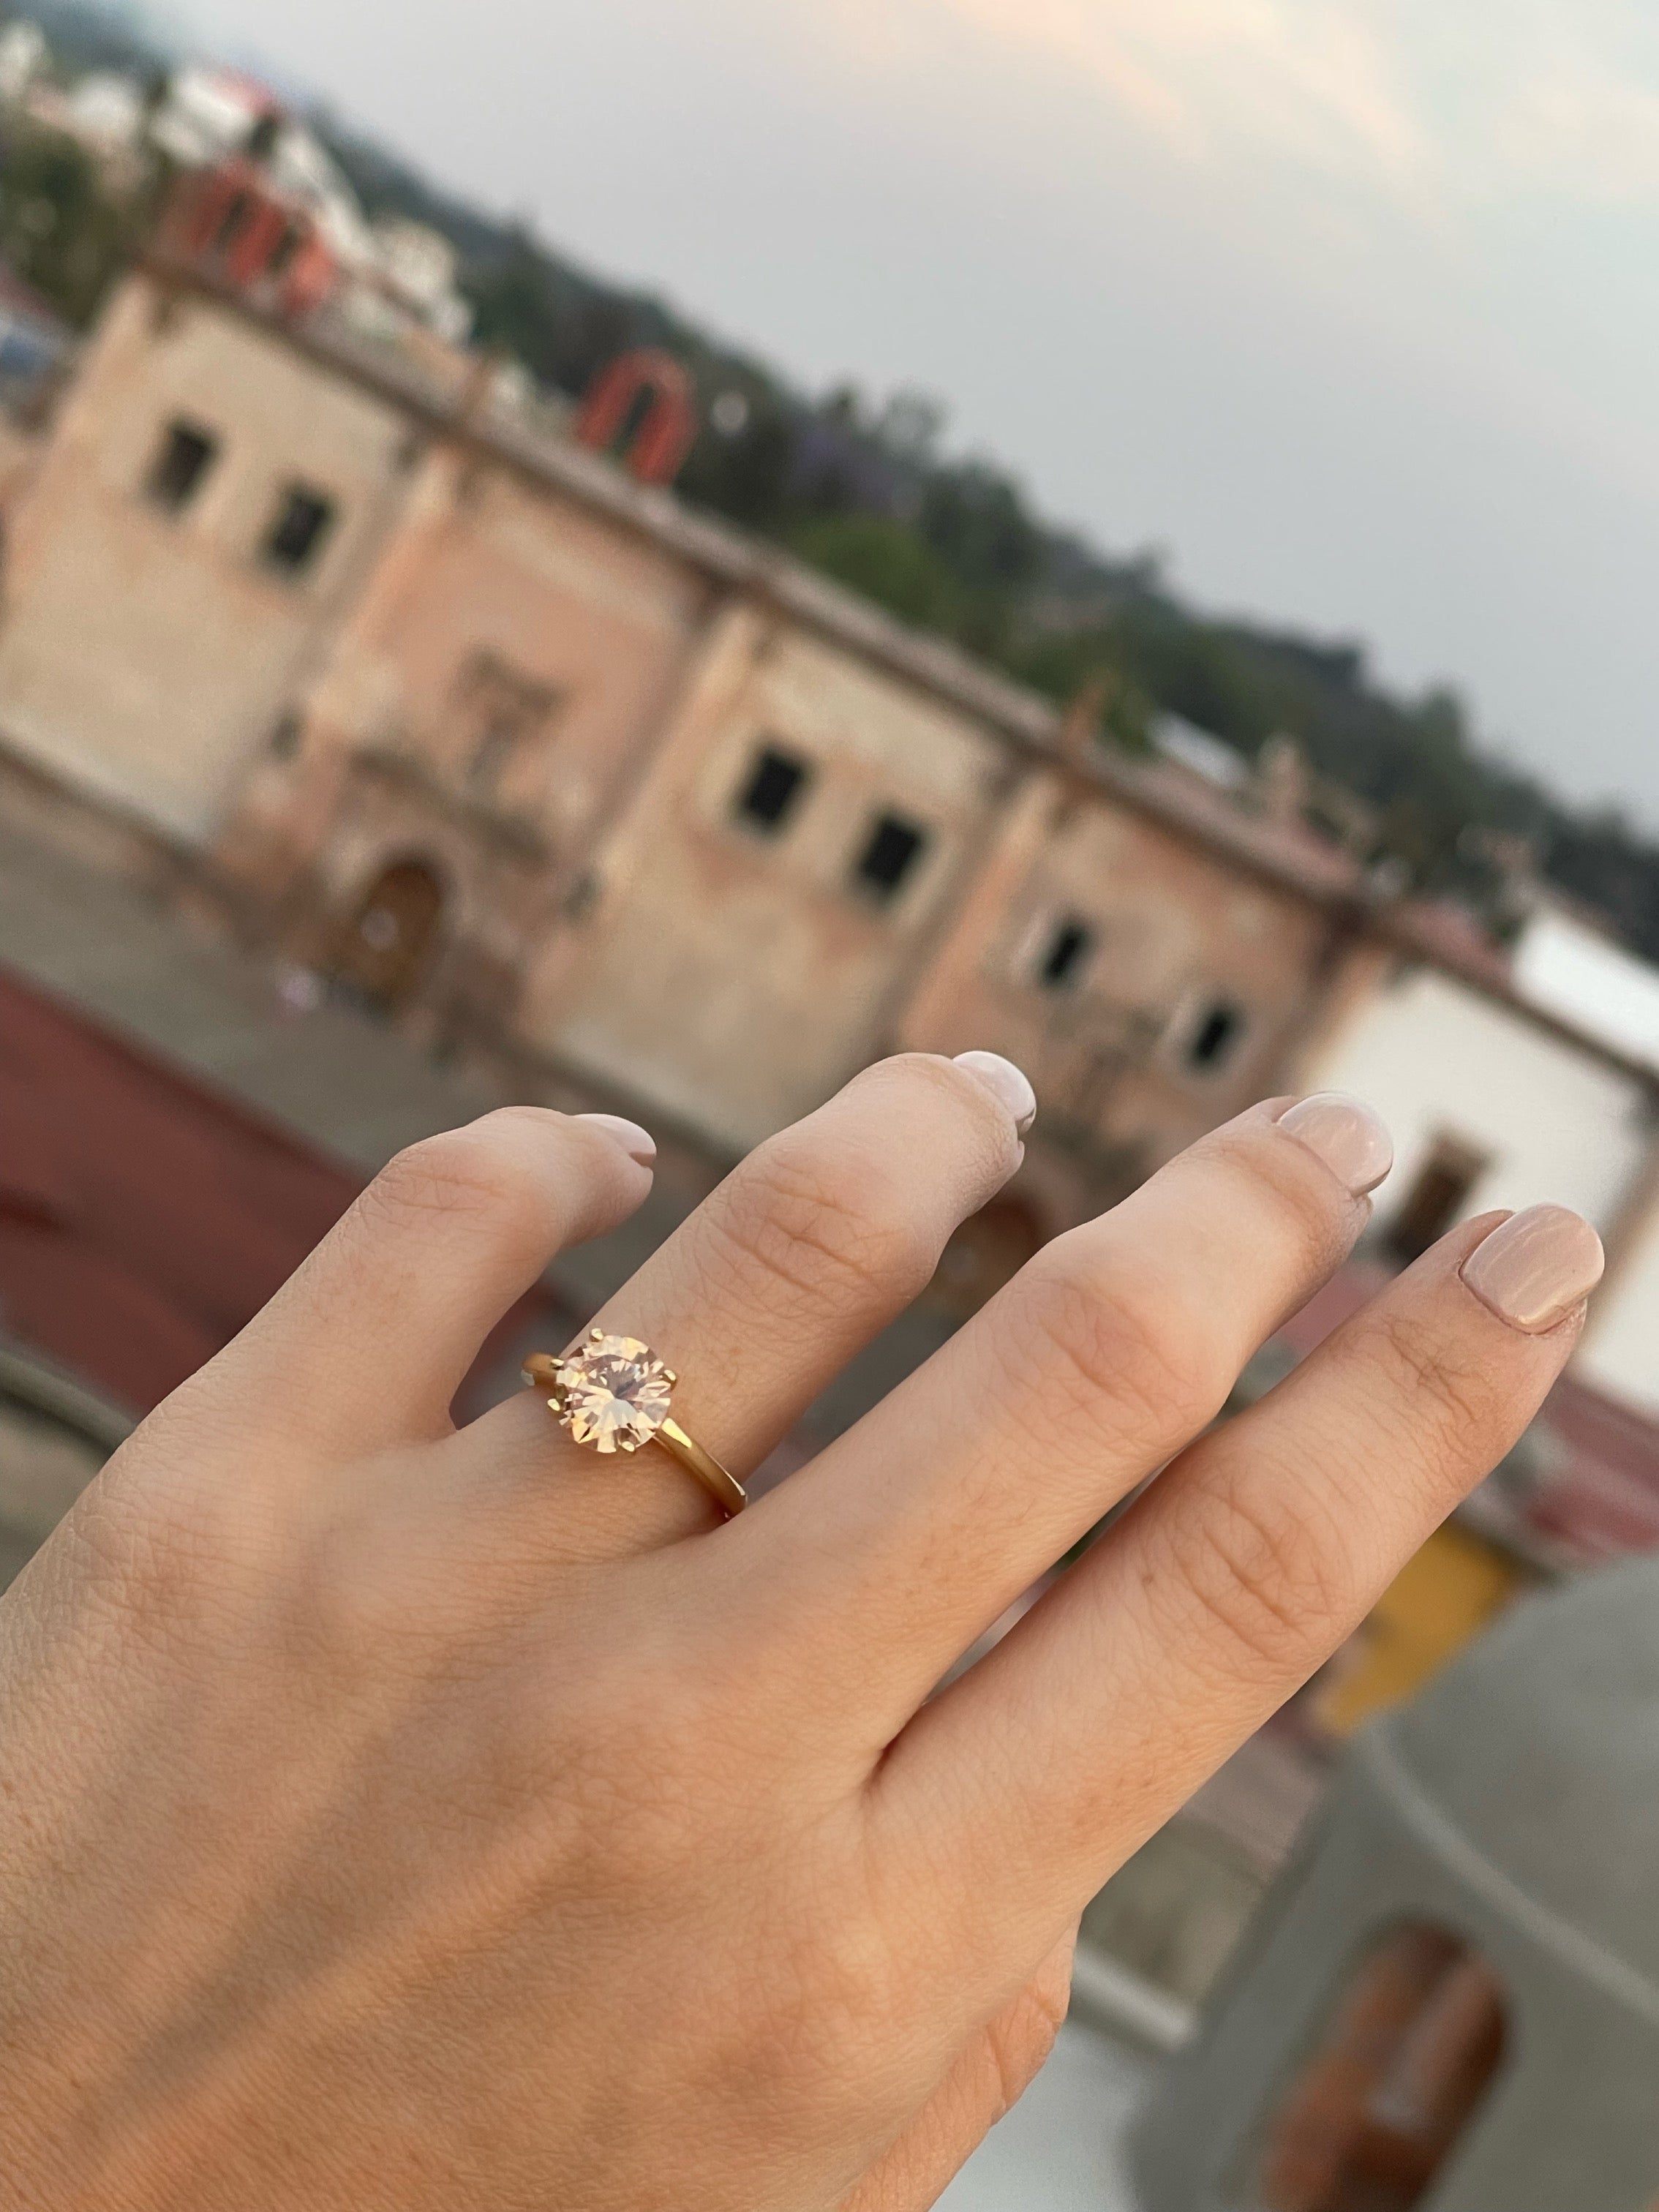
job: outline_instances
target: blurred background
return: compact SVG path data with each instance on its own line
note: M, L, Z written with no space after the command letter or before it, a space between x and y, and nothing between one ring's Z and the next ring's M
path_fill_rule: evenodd
M1348 1648L1110 1881L1086 1917L1071 2024L1040 2083L946 2194L952 2212L1650 2212L1659 2172L1659 749L1655 748L1659 9L1603 0L1431 9L1413 0L833 0L781 14L747 0L400 10L204 0L192 16L57 3L0 15L0 1572L13 1575L131 1424L237 1329L399 1146L507 1099L628 1112L659 1136L657 1189L635 1224L559 1263L484 1346L461 1410L511 1389L524 1351L569 1335L744 1151L886 1051L999 1049L1030 1072L1041 1113L1020 1176L955 1238L928 1292L817 1404L760 1477L781 1481L989 1298L1037 1248L1258 1097L1340 1086L1378 1105L1398 1149L1360 1253L1246 1370L1230 1413L1269 1389L1383 1281L1468 1213L1555 1199L1595 1220L1610 1255L1581 1352L1521 1445L1409 1566Z

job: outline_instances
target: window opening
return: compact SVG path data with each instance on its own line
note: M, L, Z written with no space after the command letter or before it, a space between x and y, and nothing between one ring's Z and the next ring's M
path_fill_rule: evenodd
M1489 1164L1489 1155L1462 1139L1443 1134L1433 1140L1429 1155L1388 1225L1383 1241L1389 1253L1407 1265L1437 1242L1463 1212L1472 1191Z
M508 712L496 715L486 724L474 748L468 770L468 786L481 797L493 798L497 795L503 772L517 747L521 732L520 719Z
M1243 1035L1245 1019L1240 1009L1227 1001L1218 1001L1206 1009L1191 1035L1186 1054L1187 1063L1192 1068L1207 1073L1218 1071L1232 1055Z
M877 820L854 869L854 879L859 887L885 902L895 896L919 859L926 844L926 832L898 815L884 813Z
M1483 1957L1445 1929L1415 1924L1395 1930L1361 1962L1338 2000L1318 2045L1272 2112L1262 2143L1257 2190L1263 2212L1411 2212L1423 2203L1477 2110L1501 2063L1506 2038L1504 1986Z
M467 657L456 676L451 699L457 727L456 757L470 793L485 803L497 802L522 753L544 737L562 696L556 687L515 665L489 647L478 647Z
M297 222L289 222L278 237L264 265L264 274L270 278L279 277L290 268L306 241L306 232Z
M212 242L211 251L222 253L227 252L236 240L257 208L253 195L245 188L235 191L228 202Z
M295 577L313 564L334 519L334 503L326 496L298 484L287 488L263 544L263 558L267 566L284 574Z
M177 419L166 428L147 478L146 492L152 502L169 513L181 512L198 492L218 453L218 441L209 431L190 422Z
M756 757L749 775L734 799L733 813L746 824L767 834L778 835L804 795L811 774L805 763L769 744L763 747Z
M1038 979L1046 988L1058 989L1077 982L1095 943L1095 933L1086 923L1069 916L1055 926L1038 966Z

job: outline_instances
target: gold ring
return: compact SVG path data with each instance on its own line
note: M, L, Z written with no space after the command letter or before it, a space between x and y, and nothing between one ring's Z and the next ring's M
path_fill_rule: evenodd
M672 1393L678 1376L639 1339L606 1333L595 1325L575 1350L561 1357L536 1352L526 1360L522 1371L525 1382L545 1395L548 1407L574 1441L603 1454L632 1453L648 1443L656 1443L696 1478L728 1519L744 1510L746 1493L735 1478L672 1419Z

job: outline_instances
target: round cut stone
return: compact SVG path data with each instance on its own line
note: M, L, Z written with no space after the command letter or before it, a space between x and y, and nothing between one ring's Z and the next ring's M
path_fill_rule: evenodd
M557 1416L575 1441L604 1453L632 1452L651 1439L670 1413L671 1388L665 1365L642 1341L627 1336L606 1335L586 1340L561 1363L557 1376L561 1401Z

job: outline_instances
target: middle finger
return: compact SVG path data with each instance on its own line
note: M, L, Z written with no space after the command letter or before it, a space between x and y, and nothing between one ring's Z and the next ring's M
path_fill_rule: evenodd
M1119 1500L1218 1414L1247 1358L1334 1273L1370 1217L1369 1193L1388 1171L1392 1152L1382 1123L1360 1103L1325 1094L1293 1104L1270 1101L1211 1133L1105 1216L1054 1241L938 1354L775 1497L745 1534L769 1555L755 1581L760 1633L783 1619L813 1624L792 1642L810 1679L837 1678L874 1749L888 1740L966 1647Z

